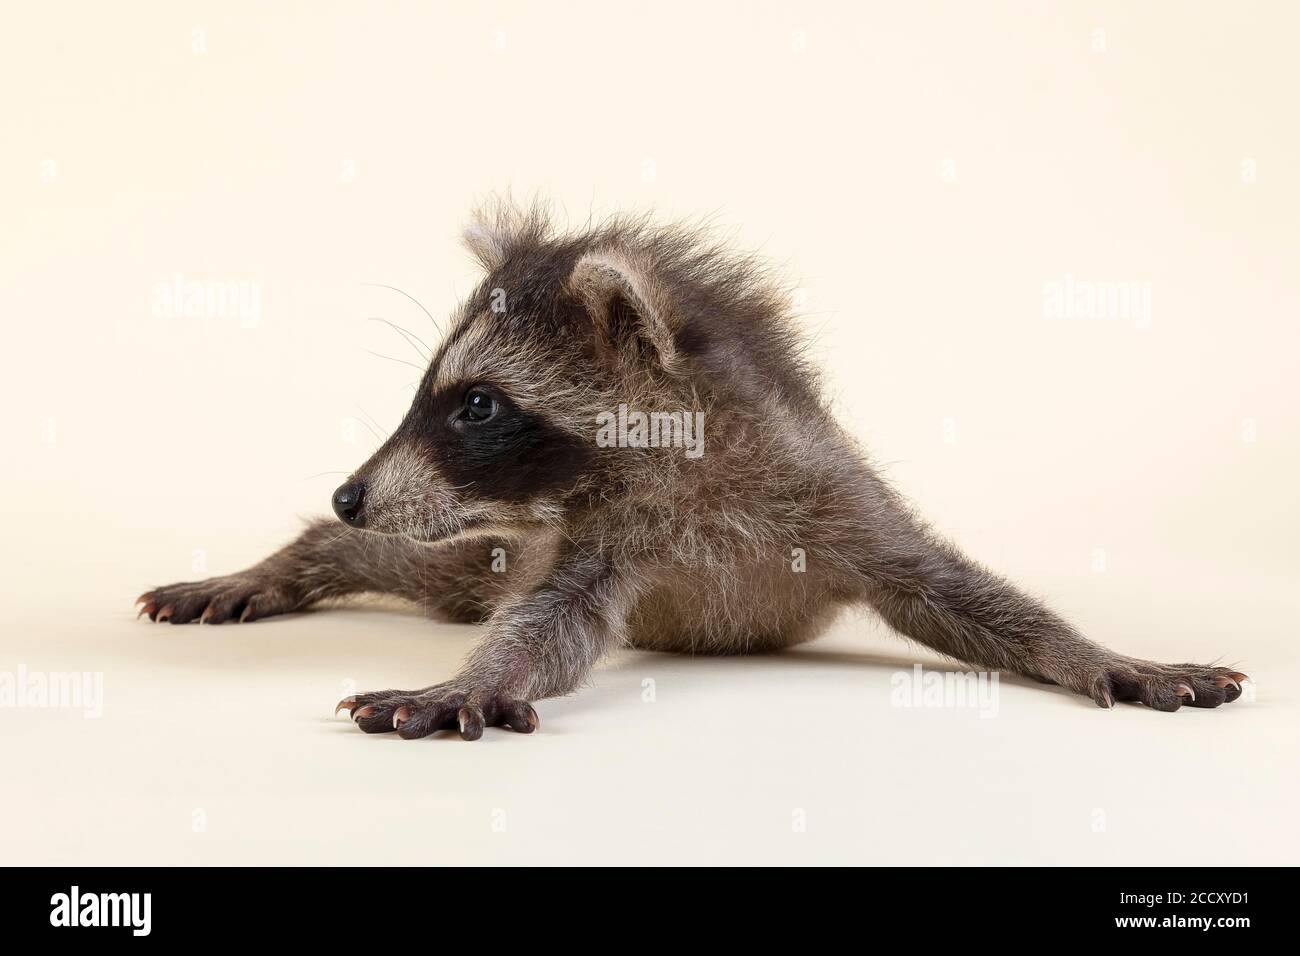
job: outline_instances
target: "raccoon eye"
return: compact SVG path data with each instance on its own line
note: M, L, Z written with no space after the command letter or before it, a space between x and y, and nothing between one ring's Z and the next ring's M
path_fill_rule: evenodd
M497 409L497 404L495 399L485 391L478 389L472 389L467 393L465 412L467 419L474 422L486 421L494 415Z

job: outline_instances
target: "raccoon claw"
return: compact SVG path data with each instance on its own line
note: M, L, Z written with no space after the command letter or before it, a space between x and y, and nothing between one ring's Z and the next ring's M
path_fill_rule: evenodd
M1241 681L1248 679L1246 675L1223 668L1186 664L1166 665L1140 660L1122 659L1105 669L1088 693L1100 706L1107 707L1117 701L1138 702L1157 710L1172 712L1184 706L1211 708L1237 700L1242 694Z
M198 582L177 584L154 589L140 596L135 602L142 607L137 617L147 615L151 621L178 624L194 622L216 624L232 621L242 623L299 609L301 602L279 584L271 584L265 577L247 574L239 574Z
M494 692L468 692L442 687L433 687L417 692L390 691L374 694L364 694L342 700L334 713L347 707L350 716L362 730L368 733L396 732L405 739L418 739L442 730L456 730L464 740L478 740L488 726L508 727L518 733L532 733L539 725L539 718L529 702Z
M1115 701L1107 682L1103 681L1100 685L1094 688L1091 695L1098 706L1104 709L1109 709L1113 708Z
M463 707L457 711L457 722L461 736L466 740L477 740L482 736L483 728L483 714L477 708Z

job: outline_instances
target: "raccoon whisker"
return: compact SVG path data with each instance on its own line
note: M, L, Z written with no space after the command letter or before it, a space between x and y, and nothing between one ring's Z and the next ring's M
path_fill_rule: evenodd
M380 433L377 421L372 424L373 419L358 403L356 406L363 416L361 420L362 424L368 428L377 440L382 444L386 436Z
M362 349L375 356L406 365L415 369L423 374L425 369L410 362L402 359L382 354L367 348Z
M358 409L369 419L376 429L383 433L383 435L376 435L381 441L388 435L387 431L383 429L373 415L371 415L358 403L354 403Z
M432 354L432 350L422 339L395 323L382 317L369 317L367 321L376 321L384 323L404 337L424 360L428 361Z
M382 288L397 292L413 302L430 320L436 329L441 333L442 329L437 320L429 310L413 296L394 286L380 283L361 283L364 285L372 287Z
M342 532L332 538L328 541L328 545L332 545L351 535L355 530L354 528L343 526Z

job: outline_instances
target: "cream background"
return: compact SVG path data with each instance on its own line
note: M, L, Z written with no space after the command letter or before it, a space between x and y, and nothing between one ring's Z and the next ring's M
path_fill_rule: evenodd
M4 609L0 669L103 671L104 717L57 710L1 710L0 858L12 863L498 863L503 862L1296 863L1297 374L1300 194L1292 4L831 4L797 3L513 4L37 4L10 9L0 49L0 308L4 326ZM1098 710L1083 698L1006 679L997 715L891 707L890 676L928 658L862 617L784 659L695 660L627 653L610 662L582 694L539 704L543 731L531 738L490 731L480 743L366 737L329 710L350 687L424 686L451 673L476 632L372 607L215 629L137 624L130 601L147 586L190 578L196 549L213 575L246 566L286 539L375 444L363 417L390 429L401 417L417 372L366 351L419 361L378 315L432 341L432 323L407 299L364 282L400 286L442 318L475 277L454 236L475 198L504 187L550 194L571 216L653 206L667 216L712 213L742 246L761 248L798 280L837 409L902 489L971 553L1043 595L1100 641L1145 657L1234 663L1255 677L1254 699L1214 711ZM1044 316L1044 284L1065 279L1150 282L1152 323ZM261 321L153 316L154 287L175 277L258 284Z

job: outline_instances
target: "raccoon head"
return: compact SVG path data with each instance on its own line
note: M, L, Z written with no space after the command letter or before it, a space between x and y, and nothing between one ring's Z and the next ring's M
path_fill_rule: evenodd
M553 238L542 215L501 208L478 217L465 232L465 243L486 271L483 281L456 313L420 384L409 412L381 448L334 495L333 508L349 526L431 542L473 535L509 533L561 522L569 510L588 506L617 481L618 466L596 442L598 416L630 397L684 381L684 361L674 340L678 317L646 254L595 233Z

